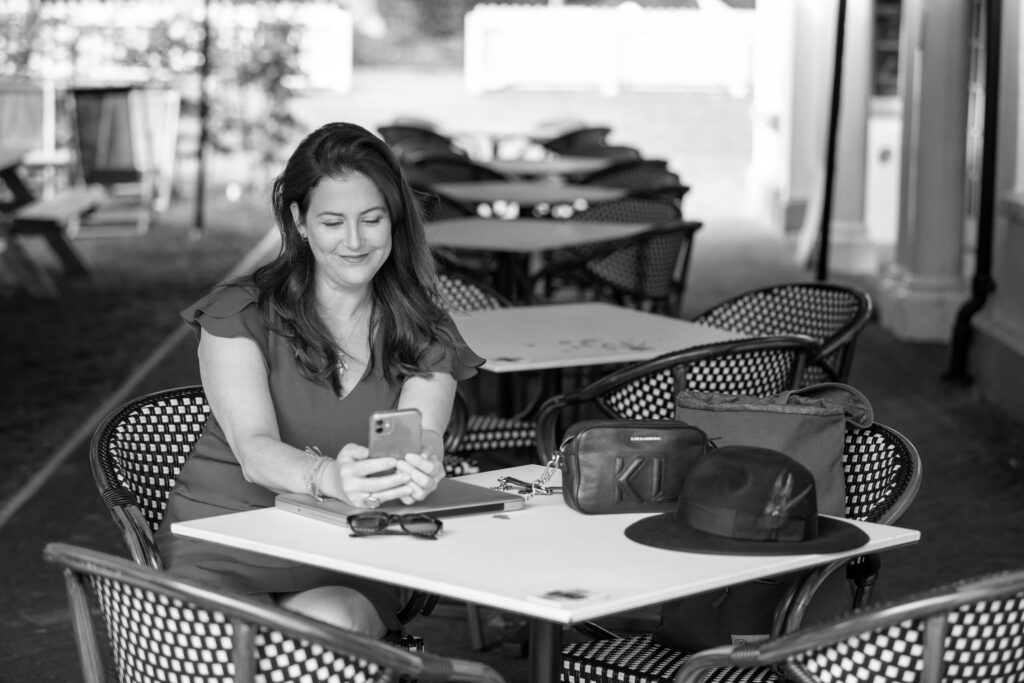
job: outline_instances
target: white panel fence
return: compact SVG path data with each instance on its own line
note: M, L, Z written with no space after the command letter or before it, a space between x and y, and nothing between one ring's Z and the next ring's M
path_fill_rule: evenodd
M477 5L465 17L465 84L471 94L517 87L535 90L585 89L613 95L624 89L647 90L682 89L722 89L741 97L750 91L754 11L731 8L718 0L699 0L700 8L643 8L629 1L616 6Z

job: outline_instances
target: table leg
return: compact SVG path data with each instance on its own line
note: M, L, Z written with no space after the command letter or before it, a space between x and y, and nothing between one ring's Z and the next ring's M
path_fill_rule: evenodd
M541 619L531 618L529 637L530 679L531 683L558 683L560 675L562 640L562 625Z

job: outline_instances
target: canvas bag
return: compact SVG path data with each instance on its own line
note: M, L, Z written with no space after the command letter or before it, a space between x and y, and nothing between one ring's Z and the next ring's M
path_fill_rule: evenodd
M846 426L865 427L873 423L873 413L869 402L857 389L843 383L821 383L767 397L684 391L678 393L676 418L704 429L714 446L739 444L766 447L786 453L808 468L814 474L820 513L844 517L845 499L842 461ZM653 635L654 642L682 651L693 652L720 645L756 642L770 637L776 607L794 582L804 576L802 571L767 579L747 582L666 603L662 607L660 624ZM824 620L849 609L852 605L844 571L833 572L817 590L804 619L804 626Z
M748 445L774 449L790 456L805 466L814 474L820 513L843 517L845 513L845 493L842 462L846 426L865 427L873 423L873 413L869 402L860 391L847 384L830 382L817 384L764 397L681 390L677 395L676 419L703 429L713 446Z

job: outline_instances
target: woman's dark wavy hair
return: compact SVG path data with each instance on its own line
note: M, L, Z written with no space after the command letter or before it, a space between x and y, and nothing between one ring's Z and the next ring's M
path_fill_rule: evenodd
M440 305L433 257L426 241L418 201L406 181L398 160L387 144L362 127L349 123L329 123L312 132L298 145L272 186L272 206L283 243L275 260L253 273L261 315L270 329L288 338L303 376L341 391L335 370L339 355L333 340L318 311L314 289L314 259L308 244L301 239L290 208L296 202L304 218L314 190L324 178L341 178L358 171L372 181L381 192L391 221L392 247L390 255L371 282L374 309L370 334L380 337L381 358L371 354L371 368L380 361L387 382L397 384L409 376L424 376L428 349L437 342L451 349L456 343L449 331L440 324L447 314Z

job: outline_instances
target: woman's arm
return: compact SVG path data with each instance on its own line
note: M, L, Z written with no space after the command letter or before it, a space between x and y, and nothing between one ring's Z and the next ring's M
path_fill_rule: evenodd
M373 493L383 500L398 498L406 492L395 489L409 481L408 473L397 472L393 475L371 478L366 475L396 467L393 458L368 458L365 447L348 444L337 459L316 470L317 458L282 442L270 393L264 359L256 343L245 337L224 338L202 332L199 342L199 364L202 382L211 408L223 430L228 443L239 462L246 480L275 491L307 492L313 473L318 491L354 505L361 505L368 494ZM378 492L394 490L393 496Z

